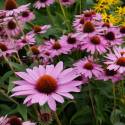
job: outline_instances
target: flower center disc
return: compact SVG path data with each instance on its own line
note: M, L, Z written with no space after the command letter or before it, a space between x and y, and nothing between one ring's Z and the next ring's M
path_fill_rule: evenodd
M85 12L84 16L87 17L91 17L97 13L95 11L91 11L89 12Z
M40 77L37 81L36 88L39 92L47 94L51 94L53 92L57 89L57 83L56 79L49 75L44 75Z
M52 48L57 50L61 48L61 44L60 46L59 42L55 42L53 46L54 47Z
M125 53L125 51L122 51L121 53L122 57Z
M11 20L12 21L9 21L7 26L9 27L7 28L11 30L16 29L16 23L15 22Z
M92 43L96 45L100 44L100 42L101 42L99 37L98 36L94 36L90 38L91 42Z
M105 72L107 76L113 76L117 74L117 72L113 70L110 70L106 69Z
M29 12L28 11L24 11L23 13L22 11L22 17L28 17L29 16Z
M48 0L40 0L40 2L46 2Z
M120 33L125 34L125 26L122 26L120 29Z
M15 116L14 116L10 118L8 122L9 124L10 125L22 125L22 123L20 119Z
M33 28L33 29L35 33L39 33L41 30L41 26L35 25Z
M93 68L93 64L89 62L85 64L84 67L84 68L88 70L92 70Z
M85 22L84 18L81 18L80 20L80 24L84 24Z
M1 43L0 44L0 49L3 51L7 51L8 47L7 49L7 46Z
M8 10L12 10L17 8L17 5L16 0L5 0L5 9Z
M106 22L101 26L104 27L110 28L110 23Z
M38 50L37 46L32 46L31 49L33 53L33 54L38 55L39 54L39 50Z
M89 21L87 22L85 22L83 30L84 33L91 33L95 31L95 28L93 24Z
M49 113L42 113L40 118L41 118L42 121L46 123L50 121L51 117L51 114Z
M70 44L75 44L76 42L76 38L70 37L69 36L67 42Z
M117 60L117 65L124 66L125 66L125 57L122 57Z
M108 32L105 36L106 39L109 40L115 40L115 34L112 32Z
M63 2L69 2L69 0L63 0Z

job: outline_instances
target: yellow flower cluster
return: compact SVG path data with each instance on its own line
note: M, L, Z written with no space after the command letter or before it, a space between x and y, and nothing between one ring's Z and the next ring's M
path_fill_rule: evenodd
M102 17L105 22L109 22L116 25L125 25L125 7L121 7L122 3L121 0L97 0L96 4L94 6L95 11L101 13L102 15Z

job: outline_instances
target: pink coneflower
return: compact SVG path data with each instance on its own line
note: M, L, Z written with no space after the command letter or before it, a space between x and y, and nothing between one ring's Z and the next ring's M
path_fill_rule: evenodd
M15 20L8 20L6 28L6 32L11 36L12 34L12 36L16 36L20 34L21 30L19 26L17 24ZM20 25L20 24L19 23L19 25Z
M24 22L29 22L35 19L35 17L34 13L29 10L25 10L27 11L23 11L20 16L19 18L22 22L26 23Z
M31 33L27 33L26 35L21 37L22 38L16 41L16 42L19 49L20 49L26 45L34 45L36 42L35 38L35 34Z
M113 27L113 24L112 24L108 22L103 22L102 25L102 27L110 28Z
M6 123L6 116L1 116L0 119L0 125L5 125Z
M45 49L45 50L49 51L50 55L49 55L51 58L57 56L61 55L62 54L68 54L70 52L70 48L67 46L68 45L60 41L52 39L50 39L50 40L45 42L45 47L44 45Z
M52 61L51 54L50 49L49 51L46 45L41 45L41 47L40 45L38 49L40 52L39 56L42 60L42 62L49 63L50 58Z
M116 71L107 69L104 69L104 70L98 79L101 80L107 81L110 80L114 83L118 82L119 81L124 77L120 76L122 75L120 74Z
M55 0L37 0L34 5L34 7L38 9L47 7L48 6L49 6L54 3Z
M10 42L6 42L8 41L4 42L0 42L0 57L4 55L6 56L10 56L12 54L17 52L17 50L15 50L15 46L14 43Z
M104 31L106 29L99 26L95 26L95 24L91 21L86 21L82 27L83 28L79 28L76 30L78 30L76 34L75 35L79 41L84 41L85 38L91 36L92 35L99 34L99 33Z
M81 44L82 44L81 48L82 50L86 50L87 52L91 52L91 54L93 54L97 52L100 54L105 53L108 46L107 45L107 41L102 37L98 35L94 35L87 37L83 40Z
M85 75L81 75L79 76L74 80L79 81L81 81L83 85L84 84L85 84L89 82L89 79L84 76Z
M65 6L69 6L74 4L75 2L75 0L60 0L61 4Z
M32 33L39 34L43 34L47 32L47 30L52 26L50 25L41 25L43 26L38 25L34 25L33 27L33 31L30 32Z
M36 125L36 124L29 121L24 122L19 118L15 116L10 116L12 117L1 117L0 120L0 125Z
M26 69L27 72L17 72L16 74L24 80L20 80L13 82L17 85L16 86L12 91L15 93L11 96L27 96L23 103L25 103L29 105L35 104L37 103L41 105L43 105L46 103L48 103L49 107L54 111L56 110L56 101L63 104L64 100L63 96L68 98L73 99L73 96L69 93L72 92L77 92L81 91L76 87L82 84L80 83L82 82L74 81L74 79L78 76L75 71L75 70L71 68L64 70L63 69L63 62L59 62L56 66L52 65L48 65L45 67L41 65L39 67L35 67L32 69Z
M67 35L63 35L60 39L60 42L68 45L66 46L70 48L68 49L75 49L79 47L80 43L81 42L77 40L76 36L72 33L71 33Z
M124 73L125 71L125 53L116 48L113 48L113 52L109 52L111 53L107 54L106 59L107 57L107 61L105 63L109 66L107 68L110 70L118 71L120 73Z
M40 46L33 45L32 47L31 45L31 50L34 56L35 55L39 55L40 54L39 47Z
M96 27L97 26L101 24L102 17L101 19L101 14L99 14L92 10L88 10L86 11L82 11L84 12L80 15L76 15L74 21L73 22L73 26L76 31L80 31L78 30L81 29L87 20L88 21L92 21Z
M88 57L90 58L86 58L79 61L74 64L75 68L78 73L83 75L87 78L92 78L93 76L97 78L99 77L102 71L102 69L100 65L95 63L95 62L92 57Z
M18 7L16 1L17 0L5 0L5 4L6 16L12 16L12 15L16 16L22 12L26 10L28 10L28 8L30 4L23 5Z
M121 26L119 29L119 31L122 37L123 36L124 38L125 34L125 26Z
M123 40L121 36L118 32L118 28L108 28L107 32L106 30L104 36L104 37L107 41L110 46L119 45L121 45L123 42Z

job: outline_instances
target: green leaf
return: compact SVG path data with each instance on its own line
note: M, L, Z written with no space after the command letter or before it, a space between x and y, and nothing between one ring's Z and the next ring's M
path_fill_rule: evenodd
M13 67L18 71L21 71L26 69L27 67L27 66L23 64L23 65L13 62L10 62Z
M8 90L8 94L9 94L14 86L13 81L16 81L18 79L14 77L10 77L9 80Z
M2 83L8 79L13 73L12 71L9 71L5 73L0 79L0 83Z
M17 108L20 114L24 120L27 120L27 107L25 105L21 104L17 106L19 107Z
M115 110L111 113L110 121L111 119L112 124L114 124L118 122L120 122L120 117L121 111L117 109Z
M82 108L75 114L74 115L71 119L70 121L70 125L84 125L92 123L91 122L91 112L89 107L87 106L86 106Z

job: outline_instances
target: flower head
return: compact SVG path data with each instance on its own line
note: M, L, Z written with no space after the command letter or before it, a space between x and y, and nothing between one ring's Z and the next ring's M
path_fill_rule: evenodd
M35 34L28 32L30 33L28 33L24 36L20 37L22 38L16 41L17 45L18 48L21 49L26 45L34 45L36 42L35 38Z
M30 4L23 5L18 7L16 1L17 0L5 0L5 4L6 16L12 16L12 15L16 16L22 12L26 10L28 10L28 8Z
M85 77L88 78L92 78L93 76L97 78L99 77L102 71L102 69L100 65L95 63L95 62L92 57L88 57L88 58L83 59L75 63L74 66L77 72L77 73L81 74Z
M59 40L50 39L50 40L45 42L44 49L42 46L42 50L46 52L49 52L50 53L49 56L52 57L58 56L62 54L69 54L67 53L71 51L70 50L69 46L66 46L68 45L64 42L58 41Z
M26 69L26 72L17 72L16 74L24 80L19 80L14 82L16 85L13 90L14 93L13 96L19 96L23 95L27 96L25 100L24 101L25 104L31 105L37 103L41 105L43 105L46 103L48 103L49 107L53 110L55 111L56 109L56 101L62 103L64 102L64 100L63 96L68 98L73 99L73 96L69 93L72 92L77 92L81 91L76 87L78 86L82 83L74 80L78 76L75 71L71 68L64 70L63 69L63 62L59 62L56 66L52 65L48 65L45 67L41 65L39 67L35 67L32 69Z
M86 50L87 52L91 52L91 54L95 54L93 53L98 52L100 54L104 53L104 51L105 53L108 46L106 45L108 45L106 40L102 37L98 35L93 35L89 37L87 37L81 42L82 46L81 48L82 50Z
M34 29L30 32L36 34L43 34L47 32L47 30L52 26L48 25L42 25L44 26L34 25L32 29Z
M75 2L75 0L60 0L61 4L65 6L69 6L74 4Z
M49 6L54 3L54 0L38 0L34 3L34 7L38 9L47 7L48 6Z
M82 28L87 21L91 21L95 24L93 25L97 25L95 26L99 25L102 20L101 14L97 13L93 10L86 10L88 11L83 11L83 13L79 15L76 15L74 21L73 22L73 26L76 31L79 31L81 28L82 30Z
M0 117L0 125L36 125L36 124L29 121L23 122L21 118L19 118L16 116L13 116L9 117Z
M16 36L20 34L21 30L16 21L12 19L10 20L11 19L8 20L6 26L7 24L6 29L7 34L9 34L11 36ZM19 22L21 24L18 24L22 26L20 20Z
M60 38L60 42L66 45L68 45L66 46L70 48L68 49L75 49L79 47L80 43L80 41L78 41L78 40L75 35L76 34L71 33L67 35L64 35Z
M12 54L17 52L16 47L16 45L12 42L7 41L5 42L0 42L0 57L4 55L7 56L13 55Z
M120 34L118 30L120 30L116 27L110 27L112 28L108 28L105 32L104 37L107 42L108 42L109 46L111 46L111 47L115 45L121 45L123 43L123 39L121 34Z
M117 71L120 73L124 73L125 71L125 52L124 54L125 50L124 52L125 49L122 49L115 47L113 48L113 52L110 52L109 55L108 53L106 57L107 59L105 63L108 65L107 68L107 69Z
M24 10L26 11L23 11L19 17L19 18L23 23L28 22L29 22L35 19L35 17L34 13L29 10Z
M115 83L119 81L124 77L120 76L122 75L120 74L116 71L107 69L104 69L102 73L98 79L106 81L110 80L114 83Z

